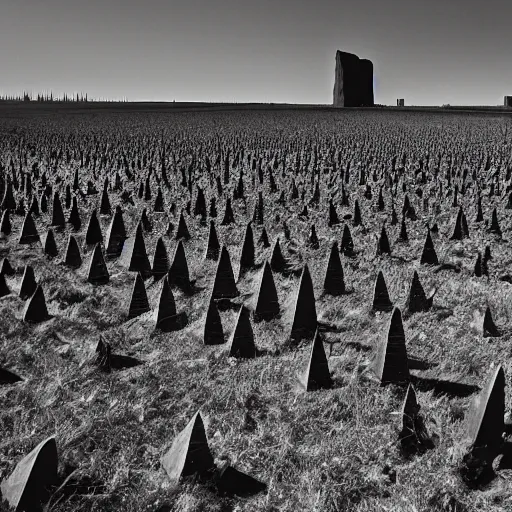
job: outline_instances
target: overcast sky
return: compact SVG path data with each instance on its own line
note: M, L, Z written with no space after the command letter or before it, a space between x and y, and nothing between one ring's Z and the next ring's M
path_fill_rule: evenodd
M382 104L396 104L396 98L405 98L406 104L425 105L455 104L462 105L502 104L504 94L512 95L512 30L509 25L512 12L512 0L228 0L51 0L0 0L0 94L52 90L56 93L84 91L91 97L117 98L126 97L130 100L332 103L336 49L342 49L374 62L375 101Z

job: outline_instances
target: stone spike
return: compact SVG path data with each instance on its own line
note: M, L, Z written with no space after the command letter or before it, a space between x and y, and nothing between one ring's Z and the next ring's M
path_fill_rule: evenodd
M47 319L49 315L48 314L44 293L41 285L37 285L35 290L32 296L28 300L25 305L23 315L23 321L31 323L39 323Z
M488 379L486 385L478 395L474 397L467 415L466 438L473 448L487 448L491 453L495 453L502 444L502 436L505 429L504 421L505 407L505 376L503 368L500 364L492 373Z
M156 315L156 328L164 332L170 332L179 329L179 325L175 301L173 293L169 285L168 279L166 276L162 281L162 285Z
M250 320L249 310L242 305L240 308L237 318L234 330L230 338L228 353L228 357L243 358L254 358L256 355L256 350L253 331Z
M42 503L47 501L50 495L48 489L57 483L58 475L58 457L55 437L52 436L39 443L32 451L19 461L11 475L3 481L0 487L3 499L7 501L12 508L18 511L31 511L42 510Z
M390 225L395 225L398 223L398 219L397 214L393 203L392 208Z
M314 224L312 224L310 234L308 240L308 244L311 248L315 250L319 248L319 241L316 233L316 229Z
M377 207L379 211L384 211L385 207L384 199L383 197L382 186L379 191L378 202Z
M482 255L480 251L478 251L477 257L474 268L474 276L477 277L483 277L481 276L484 275L483 269L484 270L483 264L484 262ZM488 272L485 272L486 275L488 275ZM486 267L485 265L485 270L487 270Z
M484 220L483 214L481 201L481 197L479 196L477 200L477 215L475 219L475 222L480 222Z
M228 196L226 199L225 211L223 219L221 223L221 225L227 225L231 224L235 222L234 217L234 216L231 204L231 198Z
M168 280L170 285L175 285L187 293L191 291L192 285L190 280L189 269L184 246L182 240L179 240L174 253L173 261L168 272Z
M499 337L502 335L500 331L494 322L489 306L487 306L484 316L483 323L483 338L494 337Z
M31 297L34 293L37 287L37 284L35 279L33 267L29 265L26 265L24 271L20 288L19 295L22 300L25 300Z
M299 197L299 192L294 179L293 181L292 179L292 186L291 191L290 198L292 201L298 199Z
M343 181L342 180L341 189L341 205L345 207L349 207L350 205L349 197L346 191Z
M402 216L407 215L411 207L409 198L407 194L404 197L404 201L402 209Z
M160 187L159 188L158 186L157 195L155 199L153 210L156 213L164 213L165 209L164 208L164 203L162 191Z
M438 259L430 233L430 230L428 230L421 257L420 264L438 265L439 263Z
M100 215L106 215L110 216L112 213L110 200L109 198L107 181L106 179L105 184L105 185L103 189L100 203L100 207L99 211Z
M354 207L353 224L354 226L358 226L362 224L362 220L360 208L358 200L356 199Z
M82 224L78 208L77 199L75 195L72 200L72 205L69 216L68 221L68 223L72 225L75 231L81 230L80 229Z
M484 258L486 262L487 262L492 259L493 259L491 253L490 246L488 245L486 245L484 254Z
M306 391L315 391L321 389L328 389L332 387L332 382L328 362L325 351L322 338L317 327L311 348L310 354L306 368L304 372L299 378L299 382L302 388Z
M346 256L351 258L355 256L354 246L352 236L348 224L345 224L342 236L340 251Z
M497 211L496 207L495 207L492 212L491 224L488 231L495 234L499 236L501 236L502 232L498 222Z
M462 221L462 216L463 214L462 207L459 207L459 209L455 224L453 233L451 237L449 238L452 240L462 240L464 236L463 232Z
M11 293L6 282L4 273L0 273L0 297L3 297L10 294Z
M151 310L150 309L149 303L144 283L144 282L140 273L138 272L135 277L134 283L131 296L128 312L128 319L134 318Z
M52 210L52 215L51 226L62 230L65 226L65 220L64 213L58 192L55 192L53 201Z
M275 272L282 273L286 271L287 265L286 261L282 253L280 245L279 238L277 238L274 244L271 255L270 262L271 269Z
M210 219L210 225L207 246L205 254L205 259L208 259L217 261L219 256L220 246L216 230L214 221Z
M36 226L32 217L30 213L27 213L24 220L21 232L18 243L21 244L30 244L40 242L39 234L38 234Z
M48 203L47 198L45 193L44 192L41 196L40 203L40 209L42 213L47 213L48 209Z
M215 218L217 217L216 198L214 197L213 196L210 200L209 215L211 218Z
M385 227L383 223L380 236L378 240L377 251L377 255L386 254L391 254L391 252L389 240Z
M311 337L314 333L317 327L317 317L314 292L311 276L307 264L305 264L300 278L300 282L296 297L294 315L290 338L298 342L302 339Z
M408 382L410 379L406 346L401 313L399 309L395 307L389 324L387 339L380 344L374 361L372 367L382 386L390 383L397 384Z
M13 190L13 185L11 181L8 181L4 194L1 206L2 211L3 210L15 210L16 206L16 203Z
M159 237L156 244L154 253L153 258L152 273L155 280L159 280L167 274L169 270L169 262L168 257L167 250L163 241L162 237Z
M266 248L270 247L270 244L267 232L264 226L263 228L260 237L258 241L258 244L262 245L265 249Z
M109 282L109 274L103 255L101 248L101 244L97 243L94 248L89 262L88 273L87 281L95 285L103 285Z
M97 355L96 358L96 363L103 371L110 372L112 369L112 351L111 346L100 334L98 343L95 351Z
M408 242L408 235L406 225L405 216L403 216L402 219L401 224L401 228L398 240L401 242Z
M466 216L465 215L464 211L462 211L461 220L462 229L463 237L469 237L469 230Z
M126 231L120 206L117 206L113 217L107 232L106 241L106 255L107 259L115 259L121 255L124 243L126 239Z
M199 410L192 418L185 428L181 431L175 439L171 447L162 458L161 462L170 480L172 485L177 486L181 478L197 474L202 475L215 469L214 460L209 448L203 420Z
M253 219L253 222L257 225L263 225L264 221L264 210L263 195L262 191L258 191L258 202L255 208Z
M308 209L306 204L305 203L301 212L300 212L298 216L301 217L308 218L309 214L308 213Z
M324 292L329 295L338 296L344 294L345 292L344 272L340 258L337 242L334 242L332 245L329 258L326 269L324 283Z
M145 182L144 191L144 200L147 201L151 200L152 197L150 180L150 176L148 175L146 178Z
M65 265L74 269L76 269L80 267L82 263L82 259L80 253L79 247L77 242L73 235L69 235L67 247L64 262Z
M0 266L0 273L6 276L14 276L15 272L12 266L7 258L3 258L1 263Z
M420 281L416 270L415 269L411 283L407 300L405 305L405 309L412 314L417 312L428 311L432 304L427 298L424 291L423 287Z
M10 219L9 210L4 210L4 211L1 218L0 225L0 233L2 237L6 237L10 235L12 230L12 227Z
M221 251L220 257L218 261L214 283L212 293L212 299L233 298L239 295L239 293L235 281L229 254L227 249L223 244Z
M139 222L136 229L135 236L127 239L124 244L122 250L120 263L130 271L140 272L143 277L149 277L151 274L151 266L147 254L142 229L141 223Z
M34 216L39 216L40 214L39 203L36 195L33 195L30 206L28 211Z
M276 317L279 313L280 309L277 292L271 268L267 260L262 271L257 300L254 315L254 321L257 322L261 320L269 321Z
M384 276L382 271L380 270L376 279L374 289L374 294L372 310L377 311L391 311L393 308L393 304L390 299L387 287Z
M253 235L253 232L250 221L247 225L243 243L240 258L239 279L249 270L253 269L255 266L255 251Z
M205 345L213 345L222 344L225 342L223 329L221 319L215 301L210 298L204 326L204 334L203 341Z
M152 225L148 217L147 212L147 208L143 208L141 215L140 222L145 232L152 232Z
M195 216L207 217L206 216L207 213L206 208L206 201L204 193L202 189L198 185L197 190L197 195L195 204L193 212Z
M56 243L55 238L53 232L51 228L49 228L44 240L43 247L43 251L47 256L54 257L58 255L58 252Z
M180 213L180 215L178 225L175 238L177 240L182 239L189 240L191 237L184 217L183 210Z

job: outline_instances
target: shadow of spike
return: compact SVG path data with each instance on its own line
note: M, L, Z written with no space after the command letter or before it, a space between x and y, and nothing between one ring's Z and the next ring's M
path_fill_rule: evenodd
M58 457L55 437L51 436L40 443L19 462L9 477L2 481L0 488L3 499L7 501L12 508L18 511L37 511L42 510L42 504L47 502L50 496L49 488L57 482L58 476Z
M31 214L27 213L24 220L22 227L21 232L18 243L23 245L27 245L35 243L40 242L40 238L38 232Z
M183 242L180 238L176 247L172 263L168 272L168 281L171 286L176 286L184 292L188 294L192 293L193 287L190 278L188 265Z
M277 292L271 268L268 262L266 260L261 276L256 305L253 317L255 322L258 322L262 320L269 321L278 316L280 312L280 309Z
M30 323L40 323L47 320L51 318L47 310L45 298L43 290L41 286L38 284L32 296L29 298L24 307L23 316L23 321Z
M128 311L128 319L131 319L149 311L150 311L149 303L145 287L144 282L140 273L137 273L132 290L131 298Z
M167 275L170 266L169 263L167 251L162 237L159 237L156 244L154 253L153 258L152 273L155 281L159 280Z
M321 389L330 389L333 384L330 373L328 362L325 351L322 338L318 329L317 329L313 340L307 365L302 375L299 375L298 382L301 389L305 391L313 391Z
M220 315L214 300L210 298L204 325L204 332L203 339L204 345L215 345L222 344L225 342L223 329Z
M249 475L238 470L231 466L227 465L216 473L215 483L218 491L221 495L234 496L245 498L253 496L267 490L267 485Z
M375 282L374 290L374 294L372 306L372 311L379 311L388 312L393 309L393 304L390 299L385 279L381 270L380 269Z
M250 311L245 307L241 305L238 315L233 333L232 333L228 347L228 357L243 358L252 358L256 357L256 350L253 331L250 319Z
M68 240L64 261L65 265L73 269L79 268L82 264L82 260L78 244L74 236L70 234Z
M406 345L401 313L399 309L395 307L389 323L388 331L386 340L382 341L379 346L375 357L370 367L380 381L381 385L394 384L402 384L410 382L410 378Z
M188 241L191 237L184 217L183 210L180 213L180 215L178 225L175 237L176 240L184 239Z
M500 365L494 370L493 370L480 394L475 396L471 404L467 416L467 422L465 438L472 448L484 448L494 455L496 455L502 444L502 436L505 429L504 421L505 407L505 375L502 366Z
M88 272L87 281L94 285L103 285L108 283L110 278L108 270L102 252L100 243L97 243L91 255L88 268Z
M312 338L316 330L318 325L315 299L313 285L308 266L305 264L303 268L296 297L294 315L290 336L291 343L297 343L304 339Z
M428 230L423 249L420 261L420 264L439 265L437 254L435 250L433 242L431 237L430 230Z
M141 223L139 222L136 229L135 236L129 238L124 242L119 264L130 271L139 272L143 278L151 276L151 267L146 250Z
M231 263L229 253L226 247L222 246L220 257L218 261L212 292L212 297L214 300L219 299L231 299L237 297L239 294L235 281Z
M217 261L219 257L220 248L220 244L218 239L217 232L215 226L215 222L212 220L210 220L210 225L207 246L205 253L205 259L213 260Z
M4 385L19 382L24 380L16 374L0 366L0 385Z
M187 425L176 437L171 447L164 455L160 461L169 478L172 485L177 485L183 477L191 476L197 474L202 477L213 476L213 472L215 468L214 460L209 448L203 420L199 410L192 418Z
M328 263L327 263L324 281L324 293L334 296L339 296L344 294L346 290L345 291L344 273L339 253L337 242L333 242L330 252Z
M437 396L445 395L452 397L466 397L471 395L480 390L478 386L461 382L458 382L436 378L421 377L417 375L411 375L411 381L414 385L416 389L427 392L428 391L432 391Z
M487 306L484 316L482 329L484 338L493 337L501 337L502 334L494 322L489 306Z

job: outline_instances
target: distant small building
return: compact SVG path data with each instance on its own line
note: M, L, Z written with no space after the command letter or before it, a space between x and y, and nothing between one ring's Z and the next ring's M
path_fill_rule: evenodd
M512 107L512 96L504 96L504 106L507 107Z
M397 107L403 107L405 106L404 99L397 99Z

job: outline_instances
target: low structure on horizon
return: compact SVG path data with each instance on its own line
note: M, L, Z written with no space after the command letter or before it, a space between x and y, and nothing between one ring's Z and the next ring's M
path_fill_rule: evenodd
M397 107L403 107L405 106L404 99L397 99Z
M336 54L335 81L333 95L333 106L338 107L347 107L374 106L373 73L373 63L369 60L365 59L361 59L356 55L338 50Z
M507 107L512 107L512 96L504 96L504 106Z

